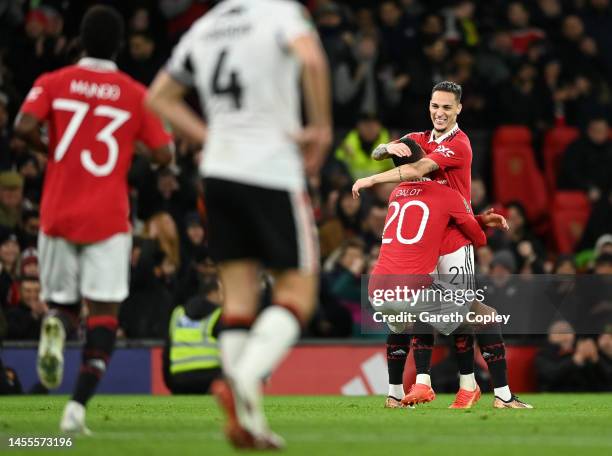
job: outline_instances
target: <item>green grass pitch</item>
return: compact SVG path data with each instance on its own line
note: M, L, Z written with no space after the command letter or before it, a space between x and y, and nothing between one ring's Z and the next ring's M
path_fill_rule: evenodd
M485 395L473 410L447 410L452 396L441 395L432 403L413 409L390 410L382 408L383 398L379 397L299 396L288 397L274 396L266 398L266 407L273 429L286 438L288 446L284 454L316 456L329 455L484 455L568 455L579 456L612 454L612 394L524 395L520 398L534 404L534 410L494 410L491 406L491 395ZM96 396L88 407L88 424L94 433L92 437L76 437L72 449L54 449L53 454L118 456L123 455L218 455L234 453L225 441L221 432L221 415L212 398L200 396L166 397L138 396ZM8 437L47 436L57 435L58 420L67 397L58 396L0 397L0 454L25 454L23 449L7 448ZM34 454L48 451L35 449L27 451Z

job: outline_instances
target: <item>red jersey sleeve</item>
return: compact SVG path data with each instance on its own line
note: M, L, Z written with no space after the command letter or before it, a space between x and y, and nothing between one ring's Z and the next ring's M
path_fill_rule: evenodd
M427 155L427 157L435 162L441 170L445 170L448 168L460 168L464 165L468 155L467 145L460 142L452 145L452 146L440 144L432 152Z
M451 219L459 229L472 243L474 247L480 247L487 244L486 236L479 223L473 215L470 205L467 202L456 190L451 190L451 195L447 200L449 204L449 212Z
M391 141L392 145L394 143L399 143L402 139L406 138L410 138L416 142L425 150L425 145L427 142L427 134L426 136L424 132L413 132L405 135L393 141Z
M41 121L46 120L51 110L51 97L49 83L50 75L44 74L37 78L25 99L20 109L20 112L32 115Z
M137 138L142 141L145 145L151 149L156 149L169 144L172 140L171 134L167 132L161 120L153 113L143 106L141 127Z

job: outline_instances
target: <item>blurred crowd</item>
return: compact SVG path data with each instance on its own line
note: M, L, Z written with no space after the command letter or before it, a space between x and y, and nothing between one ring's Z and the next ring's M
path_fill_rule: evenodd
M475 214L497 203L491 193L491 132L503 124L525 125L532 131L537 163L542 139L548 129L561 125L577 126L583 132L562 157L558 188L583 191L597 208L578 248L588 254L559 256L549 237L534 228L520 202L497 207L507 216L511 231L488 233L489 245L477 251L477 271L504 283L503 277L513 274L612 274L612 234L612 151L609 126L612 110L612 15L610 0L464 1L306 1L329 59L333 88L335 143L321 174L308 181L320 235L322 266L319 306L307 333L311 337L359 337L361 275L370 271L377 257L392 185L378 185L356 201L349 190L354 179L390 168L393 164L369 159L372 148L406 133L431 128L427 108L432 85L448 78L461 84L464 90L459 126L469 135L474 151L472 202ZM10 132L16 112L37 75L74 62L79 56L78 23L87 7L95 3L112 4L125 15L127 27L124 46L117 60L120 68L142 83L149 84L182 33L215 2L187 0L83 1L57 0L0 0L0 332L7 339L36 339L46 303L40 301L36 242L39 226L38 210L46 160L44 151L30 149ZM207 251L206 218L202 185L196 170L200 151L176 137L176 167L160 169L152 167L139 146L129 175L134 233L130 298L121 306L120 333L125 338L159 338L165 336L171 309L197 298L216 271ZM580 364L596 358L593 347L565 340L560 346L577 348L572 360ZM612 315L610 302L592 304L603 308L602 324ZM592 340L610 358L610 339ZM262 289L269 287L269 277L262 276ZM557 344L553 325L549 343Z

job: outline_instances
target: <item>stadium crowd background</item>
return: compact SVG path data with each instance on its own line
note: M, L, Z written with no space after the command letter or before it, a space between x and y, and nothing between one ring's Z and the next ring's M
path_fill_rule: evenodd
M333 88L335 143L320 176L308 181L320 235L322 263L320 306L306 335L313 337L359 337L360 275L369 271L377 257L391 185L381 185L354 201L349 188L355 179L386 169L392 165L368 159L373 147L410 131L430 129L427 105L432 85L446 78L460 83L465 91L459 125L469 135L474 151L472 201L475 214L492 205L508 217L510 232L489 233L489 245L477 251L477 272L502 280L510 274L573 273L612 275L612 144L609 126L612 110L612 10L609 0L467 1L354 1L349 2L311 1L308 5L329 58ZM180 36L213 2L189 0L109 1L4 0L0 2L0 300L0 335L9 340L37 339L45 304L38 299L36 242L39 225L38 211L46 157L43 151L31 150L10 132L16 112L37 75L76 61L79 55L78 23L87 7L95 3L110 3L125 15L127 26L124 48L118 58L118 67L143 84L149 84ZM130 177L134 241L130 298L123 304L120 317L121 335L127 338L163 338L172 308L208 291L215 272L206 249L206 212L196 166L199 150L177 137L177 165L171 169L153 169L140 149L136 155ZM575 344L573 338L549 336L550 359L595 360L597 352L612 360L612 325L600 336ZM525 154L505 159L505 152L518 150ZM553 148L554 161L550 161L547 149Z

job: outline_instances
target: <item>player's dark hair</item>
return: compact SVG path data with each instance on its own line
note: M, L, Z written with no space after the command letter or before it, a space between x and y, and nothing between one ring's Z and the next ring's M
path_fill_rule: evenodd
M458 103L461 101L462 93L462 89L461 85L454 82L448 81L442 81L434 86L432 90L432 94L437 91L448 92L454 94L455 98Z
M124 35L124 22L122 16L112 7L101 5L97 5L87 10L81 23L80 32L80 36L83 47L89 57L104 59L113 59L118 52Z
M407 157L402 157L392 156L393 163L397 167L406 164L414 163L424 157L424 153L421 147L411 138L406 137L399 140L399 141L407 146L411 150L411 155Z

